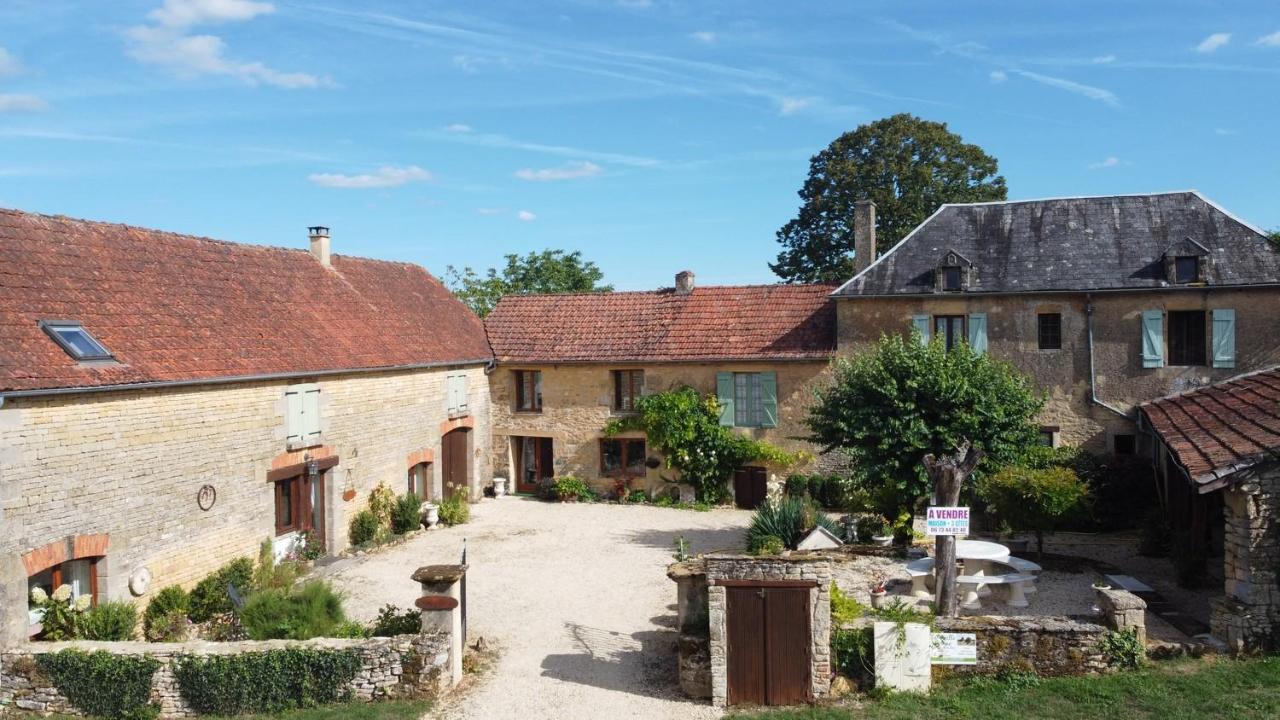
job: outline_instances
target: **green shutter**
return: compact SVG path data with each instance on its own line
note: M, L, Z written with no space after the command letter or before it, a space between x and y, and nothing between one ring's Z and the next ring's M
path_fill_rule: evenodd
M968 341L969 345L973 352L977 354L985 354L988 348L987 329L987 318L986 314L980 313L969 314Z
M1163 367L1165 363L1163 330L1164 322L1164 313L1160 310L1148 310L1142 312L1142 359L1144 368L1158 368Z
M306 388L302 395L303 419L303 444L308 447L320 444L320 438L321 434L319 405L320 391L319 386L311 385Z
M717 398L720 408L720 425L730 427L734 425L735 412L734 407L734 375L730 372L716 372L716 388Z
M930 315L914 315L912 319L912 323L915 331L919 333L921 344L928 344L930 337Z
M777 411L778 407L777 396L777 377L775 372L765 372L761 374L761 402L763 414L763 422L762 427L777 427Z
M302 391L298 386L285 389L285 412L286 446L291 447L301 446L303 441L303 408Z
M1233 309L1215 309L1211 311L1212 323L1212 340L1213 354L1212 363L1214 368L1235 368L1235 313Z

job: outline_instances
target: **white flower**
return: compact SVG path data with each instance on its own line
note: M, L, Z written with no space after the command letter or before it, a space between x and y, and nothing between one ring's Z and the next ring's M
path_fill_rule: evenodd
M33 604L41 605L48 600L48 595L41 587L37 586L31 590L30 597Z
M53 600L60 602L66 602L70 600L72 595L72 590L69 585L63 584L54 590L52 596Z
M92 600L91 596L86 594L87 595L82 595L76 598L74 606L77 611L84 612L90 608L92 604Z

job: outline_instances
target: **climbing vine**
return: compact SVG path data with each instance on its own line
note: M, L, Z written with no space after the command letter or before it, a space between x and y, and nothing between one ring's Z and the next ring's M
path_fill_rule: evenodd
M261 652L232 655L191 656L181 658L174 670L182 696L197 713L210 715L275 714L289 709L312 707L347 699L350 694L349 685L359 670L362 661L354 651L291 647Z
M90 653L73 649L36 656L36 662L58 690L72 705L91 716L123 720L146 720L156 717L159 709L150 702L152 677L161 664L152 657L117 655L102 651Z

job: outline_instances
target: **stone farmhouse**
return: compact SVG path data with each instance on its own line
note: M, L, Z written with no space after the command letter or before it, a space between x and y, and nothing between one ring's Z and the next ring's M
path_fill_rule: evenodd
M516 491L533 492L544 479L573 474L605 492L619 486L660 492L668 472L640 432L605 438L603 431L609 420L633 412L638 396L687 385L717 396L721 407L721 424L792 451L814 452L815 448L797 437L806 433L802 424L813 386L826 376L834 350L835 314L828 285L696 286L693 272L679 272L674 288L650 292L509 296L502 299L484 321L497 365L490 379L494 468L500 476L513 478ZM781 469L763 465L740 470L733 487L740 506L753 507L763 499L767 482Z
M436 498L456 493L474 497L491 474L486 366L492 360L481 321L419 266L331 254L328 229L311 228L310 251L243 245L132 227L0 210L0 645L32 633L26 604L29 587L65 584L96 599L130 599L148 585L191 584L229 559L254 552L269 537L279 554L290 551L304 534L330 554L346 548L348 520L379 482Z

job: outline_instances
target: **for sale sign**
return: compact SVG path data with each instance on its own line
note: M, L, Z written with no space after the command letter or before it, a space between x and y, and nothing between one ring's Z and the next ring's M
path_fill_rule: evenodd
M928 507L927 512L927 536L965 536L969 535L970 519L970 509L966 507Z
M931 637L931 664L938 665L977 665L977 643L975 634L955 633L933 633Z

